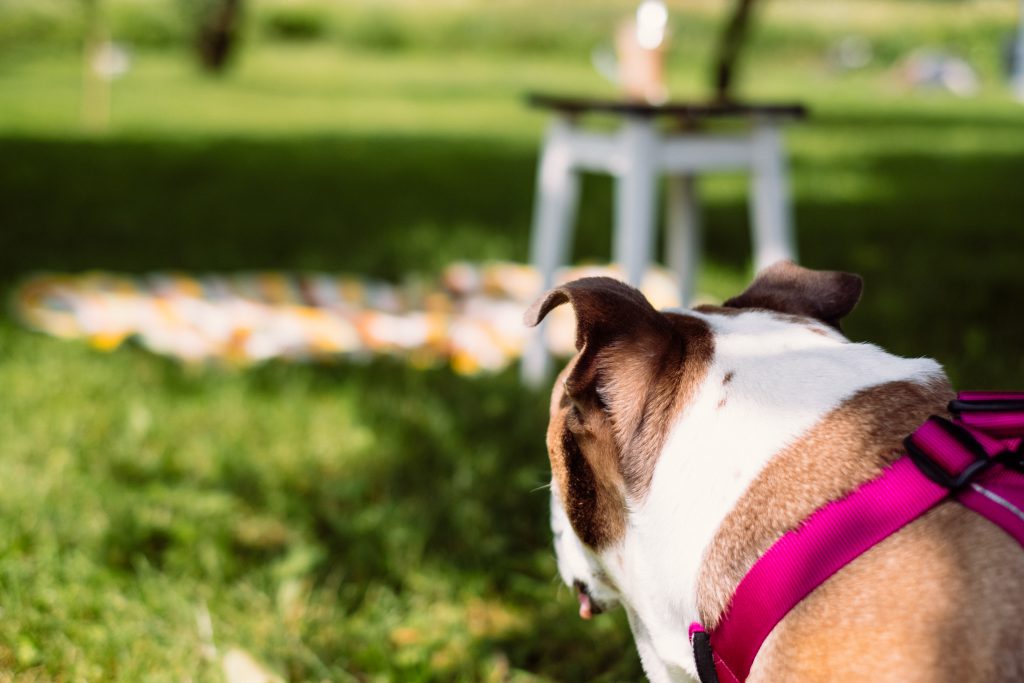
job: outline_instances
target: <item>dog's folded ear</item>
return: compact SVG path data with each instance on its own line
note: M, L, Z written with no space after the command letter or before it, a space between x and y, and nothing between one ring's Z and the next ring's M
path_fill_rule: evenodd
M814 318L840 330L840 321L853 310L860 298L864 283L859 275L835 271L817 271L801 267L789 261L780 261L760 271L751 285L741 294L726 301L723 305L730 308L757 308Z
M566 302L570 303L577 319L577 336L575 346L580 353L572 373L566 381L566 388L571 396L578 396L588 389L598 388L595 384L600 366L614 358L622 362L642 351L639 359L653 359L657 352L676 336L676 332L664 314L656 311L639 291L622 282L609 278L583 278L553 289L530 306L523 317L525 324L531 327L537 326L552 309Z
M684 345L677 326L672 324L666 315L655 310L640 292L620 281L606 277L589 277L570 282L546 293L525 313L524 320L528 326L538 325L553 308L568 302L573 308L576 319L576 347L579 352L572 371L566 378L565 389L573 399L585 401L589 398L611 413L616 413L617 423L621 426L629 422L626 415L642 407L642 396L635 392L620 406L613 405L622 390L631 385L636 389L644 388L666 363L682 360Z
M532 327L538 325L551 310L568 301L573 307L577 322L576 333L576 349L581 352L587 344L603 344L623 337L634 336L647 332L652 328L663 328L667 327L662 315L653 308L640 291L618 280L607 277L587 277L570 282L549 291L535 302L524 314L524 323Z

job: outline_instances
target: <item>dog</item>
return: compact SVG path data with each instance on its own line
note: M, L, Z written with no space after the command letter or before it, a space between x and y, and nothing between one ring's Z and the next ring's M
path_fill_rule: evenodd
M575 310L577 353L554 383L546 441L552 470L551 521L559 574L577 593L583 619L620 604L625 609L646 676L653 682L684 681L698 674L688 630L694 621L713 629L720 621L739 582L773 544L819 509L880 475L903 452L902 440L932 415L945 415L953 393L941 366L930 358L900 358L870 344L850 342L839 327L861 298L862 280L854 274L808 270L786 261L764 269L744 292L720 305L659 313L637 290L610 278L582 278L542 295L525 315L526 324L537 326L552 309L567 302ZM986 519L954 502L943 502L848 564L803 599L774 627L753 661L747 681L852 682L1024 681L1024 552L1016 541Z

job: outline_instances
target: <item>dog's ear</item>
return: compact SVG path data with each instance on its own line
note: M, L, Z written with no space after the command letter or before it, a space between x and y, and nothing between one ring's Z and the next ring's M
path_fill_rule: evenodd
M525 314L524 321L529 326L537 326L553 308L568 302L573 308L576 320L576 349L580 352L573 371L566 380L565 389L574 400L584 397L587 392L600 391L602 402L607 400L608 389L599 382L604 368L613 363L624 369L623 364L640 373L646 369L639 366L655 360L661 350L676 337L676 331L664 315L653 308L642 293L620 281L606 277L589 277L573 281L551 290L535 302Z
M839 330L840 321L853 310L860 298L863 287L862 278L858 275L835 271L817 271L801 267L789 261L780 261L762 270L748 288L741 294L726 301L723 306L733 308L759 308L815 318Z

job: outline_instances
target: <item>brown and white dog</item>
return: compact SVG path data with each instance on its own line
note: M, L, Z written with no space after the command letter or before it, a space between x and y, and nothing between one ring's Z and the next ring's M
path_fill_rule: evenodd
M526 313L527 324L536 325L554 308L568 302L577 316L577 355L559 377L553 392L547 441L553 476L551 518L561 578L579 592L581 617L620 603L626 610L645 671L652 681L678 681L696 673L687 628L696 620L713 630L743 575L773 543L816 510L876 476L901 453L902 440L932 414L944 414L953 393L941 368L933 359L902 359L869 344L850 342L839 330L839 321L853 309L861 293L861 278L845 273L811 271L786 262L765 269L745 292L721 306L658 313L637 290L609 278L580 279L548 292ZM796 606L765 641L752 667L748 681L901 681L1024 681L1024 553L1015 540L987 520L955 503L945 502L850 563Z

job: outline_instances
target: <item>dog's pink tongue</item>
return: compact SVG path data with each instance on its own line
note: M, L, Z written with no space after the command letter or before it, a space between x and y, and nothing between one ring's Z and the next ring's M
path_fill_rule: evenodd
M579 615L582 619L587 620L591 619L592 615L592 609L589 596L583 591L578 592L579 608Z

